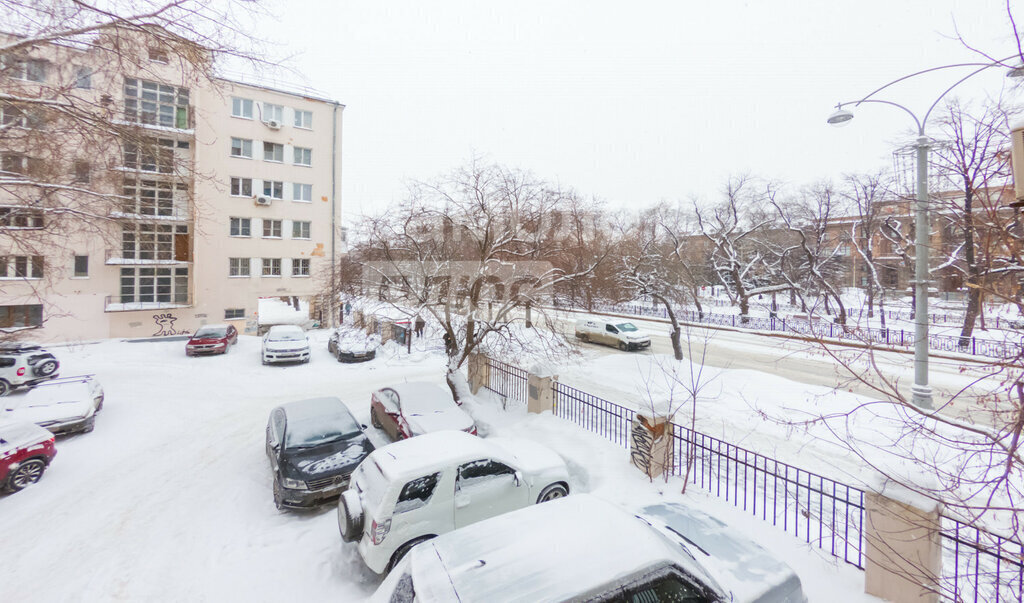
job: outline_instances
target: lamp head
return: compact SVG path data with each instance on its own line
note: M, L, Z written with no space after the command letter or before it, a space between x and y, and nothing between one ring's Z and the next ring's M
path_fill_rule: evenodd
M1024 78L1024 63L1022 63L1008 70L1005 77L1016 79Z
M839 106L836 111L829 116L827 120L827 123L834 126L841 127L846 126L854 117L853 113L849 110L843 109Z

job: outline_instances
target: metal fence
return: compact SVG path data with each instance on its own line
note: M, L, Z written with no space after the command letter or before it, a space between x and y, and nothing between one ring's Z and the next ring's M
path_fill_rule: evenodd
M489 382L484 386L489 390L501 396L506 406L509 400L523 404L528 401L528 371L510 364L505 363L488 358L487 363L489 370Z
M942 596L958 603L965 602L982 603L1017 602L1024 600L1024 544L1017 540L1002 537L963 523L955 519L942 516L941 536L943 543L943 574L941 578Z
M864 491L778 461L678 425L672 424L674 459L671 475L686 476L686 460L690 459L689 482L757 516L859 568L864 568L863 530ZM555 395L554 414L573 421L585 429L597 433L628 449L635 411L555 381L553 385Z
M914 345L914 335L912 331L839 325L831 321L790 318L744 316L689 310L681 310L676 313L677 319L683 322L733 327L762 331L783 332L811 337L851 341L896 347L910 347ZM1024 345L1019 341L1008 340L1004 341L971 337L929 334L929 349L1004 359L1024 357ZM620 313L629 315L667 319L667 311L662 307L654 308L638 304L622 305L595 305L594 310Z

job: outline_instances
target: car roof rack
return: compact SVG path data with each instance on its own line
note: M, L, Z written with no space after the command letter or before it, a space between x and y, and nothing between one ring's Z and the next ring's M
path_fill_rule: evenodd
M85 382L93 379L95 375L93 374L84 374L80 375L60 377L36 383L33 388L51 385L68 384L78 382Z

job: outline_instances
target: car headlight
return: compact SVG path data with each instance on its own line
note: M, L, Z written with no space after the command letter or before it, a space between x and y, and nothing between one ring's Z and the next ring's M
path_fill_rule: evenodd
M282 481L284 487L289 489L302 490L306 490L307 487L304 481L297 480L289 478L283 478Z

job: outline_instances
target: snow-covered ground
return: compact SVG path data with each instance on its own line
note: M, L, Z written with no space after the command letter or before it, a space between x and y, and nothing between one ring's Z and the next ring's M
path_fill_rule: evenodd
M62 374L95 373L108 395L94 432L59 440L57 457L40 483L14 495L0 497L0 601L47 601L364 600L380 581L363 567L354 546L340 542L333 506L302 514L276 511L271 496L271 476L264 450L265 423L271 409L281 402L324 395L338 395L361 421L369 425L369 394L379 387L401 381L443 382L443 357L435 351L414 351L410 356L389 345L371 363L339 364L326 352L327 331L315 331L313 361L301 366L260 366L258 338L244 336L226 356L186 358L181 341L135 343L114 341L55 350L62 362ZM572 487L630 507L659 499L682 500L680 482L649 481L629 465L625 450L554 416L501 411L498 404L482 400L468 404L488 433L529 438L547 444L565 457L572 471ZM863 573L718 500L691 490L684 499L735 526L795 567L811 601L875 601L863 594ZM374 444L385 445L382 433L369 429Z

